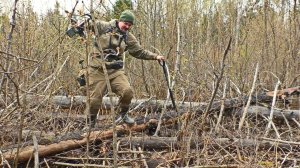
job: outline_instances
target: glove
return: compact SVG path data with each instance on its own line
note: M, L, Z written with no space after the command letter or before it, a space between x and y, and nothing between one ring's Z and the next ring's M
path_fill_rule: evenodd
M76 29L73 27L69 26L69 27L66 32L67 35L71 38L77 34Z
M82 37L85 37L84 28L85 27L75 27L71 25L72 26L69 26L68 30L66 32L67 35L71 38L77 34Z
M84 14L84 15L79 18L80 19L75 18L71 18L71 24L68 28L66 32L67 35L72 38L74 36L77 34L82 37L85 37L84 26L85 23L88 23L89 26L89 22L90 24L92 18L90 14Z
M83 75L82 75L78 77L77 80L80 86L85 86L86 84L85 76Z

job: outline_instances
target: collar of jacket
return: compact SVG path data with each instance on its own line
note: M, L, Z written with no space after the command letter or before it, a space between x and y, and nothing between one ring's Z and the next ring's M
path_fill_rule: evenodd
M125 32L121 31L118 25L119 21L116 19L114 19L110 21L110 24L112 28L116 30L121 34L127 34L128 32L129 31Z

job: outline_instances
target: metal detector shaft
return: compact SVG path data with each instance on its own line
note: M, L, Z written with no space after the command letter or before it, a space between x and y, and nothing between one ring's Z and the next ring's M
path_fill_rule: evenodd
M166 64L164 60L163 61L159 61L159 64L162 66L164 74L167 84L168 89L172 103L173 107L177 113L177 109L175 101L172 90L171 91L170 84L168 78L168 74Z

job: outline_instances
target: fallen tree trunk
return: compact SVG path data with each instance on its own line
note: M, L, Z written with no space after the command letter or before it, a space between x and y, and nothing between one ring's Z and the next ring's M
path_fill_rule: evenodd
M204 143L203 144L204 140L200 138L191 138L193 139L186 138L180 141L179 141L177 137L128 137L120 139L120 143L123 145L142 147L147 150L157 150L170 149L171 147L176 148L178 148L183 145L186 146L190 146L191 148L202 147L203 147ZM212 138L206 137L205 142L207 146L211 145L215 147L219 147L220 146L224 147L227 145L234 145L242 148L247 147L255 147L259 145L260 148L269 148L275 146L280 148L284 148L285 150L289 150L293 148L297 148L300 147L300 142L285 141L272 139L263 138L255 139L244 139L232 138L234 139L226 138Z
M103 131L97 131L91 132L89 137L88 139L85 134L81 136L86 137L80 140L69 140L63 141L49 145L43 146L45 145L39 145L38 147L38 151L39 157L44 157L52 155L77 148L86 144L87 143L92 142L98 140L110 139L113 135L113 129L109 129L111 130ZM148 122L143 124L137 125L135 125L131 127L130 128L125 125L120 125L116 127L117 133L119 135L127 134L131 131L140 132L147 129L148 127L153 125L157 125L157 121L155 120L151 120ZM35 149L31 146L22 150L21 151L18 155L18 161L21 162L27 161L31 158L34 158L33 154L34 150ZM13 161L14 159L17 155L16 151L8 151L10 152L5 152L3 155L4 159L8 160L9 161ZM166 121L168 122L164 122L164 124L169 124L167 123L171 121Z
M297 87L282 89L284 90L280 90L277 92L277 96L283 99L288 96L293 95L299 95L300 93L300 86L297 86ZM267 96L271 96L271 98L274 94L274 91L271 91L266 93Z
M48 104L58 106L62 108L71 108L78 107L80 106L85 107L86 100L86 96L53 96L51 97L43 95L28 95L26 96L28 105L32 107L37 106L44 106ZM145 108L157 110L158 109L162 109L163 105L165 102L165 100L143 99L133 99L131 105L133 108L137 107L137 109ZM102 107L103 105L103 109L110 109L111 105L109 97L104 97ZM194 107L201 105L205 105L207 103L195 102L191 102L191 106ZM190 103L184 102L186 103L181 103L179 104L181 108L185 108L190 106ZM115 106L118 102L118 97L113 97L112 99ZM172 107L171 101L167 102L167 107L170 108ZM0 107L4 107L3 101L0 101ZM3 99L0 95L0 100Z
M86 96L56 96L34 95L26 95L27 102L30 106L45 105L49 104L62 107L60 108L69 108L81 106L85 107L86 100ZM155 110L162 109L165 100L141 99L137 99L132 101L132 106L133 108L137 106L142 105L140 108L150 108ZM300 86L279 90L277 96L280 98L284 98L291 95L300 94ZM252 97L251 103L264 102L270 102L274 93L272 91L264 93ZM193 108L201 106L207 106L207 103L199 102L180 102L182 103L177 102L178 108L181 109L186 109L191 107ZM242 98L238 98L228 99L225 102L225 106L229 102L233 102L237 103L236 106L241 106L248 100L247 96ZM103 105L104 109L110 109L111 107L110 101L108 97L103 97ZM118 104L118 98L113 96L113 104ZM170 100L167 104L167 108L171 108L173 106ZM6 107L3 103L5 101L0 101L0 107ZM220 104L220 101L216 101L212 104ZM0 95L0 100L3 100L3 95Z
M300 110L290 110L274 109L274 119L284 119L284 117L289 120L298 119L296 120L300 119ZM251 115L256 115L254 114L262 115L268 117L270 116L270 109L266 107L258 106L250 106L248 110L248 114ZM238 114L242 114L243 111L241 109L238 113Z
M62 108L72 108L80 106L84 107L86 102L86 96L56 96L34 95L26 95L28 105L32 107L37 106L44 106L48 104L58 106ZM165 100L147 99L133 99L131 105L132 108L143 109L151 109L154 111L162 109L165 102ZM192 107L192 109L204 106L206 107L208 103L200 102L180 102L182 103L177 102L178 109L187 109ZM235 103L235 106L239 106L243 105L246 100L247 102L247 97L242 98L234 98L225 100L225 104ZM271 101L271 97L265 94L260 95L252 98L252 103L261 102L267 102ZM103 97L103 109L110 109L111 105L109 97ZM113 104L118 104L118 97L113 97ZM172 102L168 100L167 104L167 108L172 108ZM220 105L220 101L214 101L212 106ZM1 104L4 101L0 101L0 107L4 107L4 104ZM3 99L0 95L0 100Z

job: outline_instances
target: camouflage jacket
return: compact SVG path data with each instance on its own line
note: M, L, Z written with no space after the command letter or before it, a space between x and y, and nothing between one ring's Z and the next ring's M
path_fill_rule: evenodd
M122 56L125 51L128 51L130 55L134 57L139 59L150 60L155 60L157 56L158 55L142 48L135 37L131 32L127 32L125 33L121 32L117 26L118 21L116 20L111 20L110 22L100 21L96 22L98 33L97 41L95 40L94 46L93 53L90 60L90 66L93 67L99 67L99 69L102 73L101 66L102 58L100 54L99 47L97 47L97 43L101 45L102 51L104 51L104 53L109 49L114 52L116 53L118 52L118 60L123 60ZM108 69L109 79L113 78L124 72L123 68L118 70L112 69ZM119 48L119 52L117 50L117 48Z

